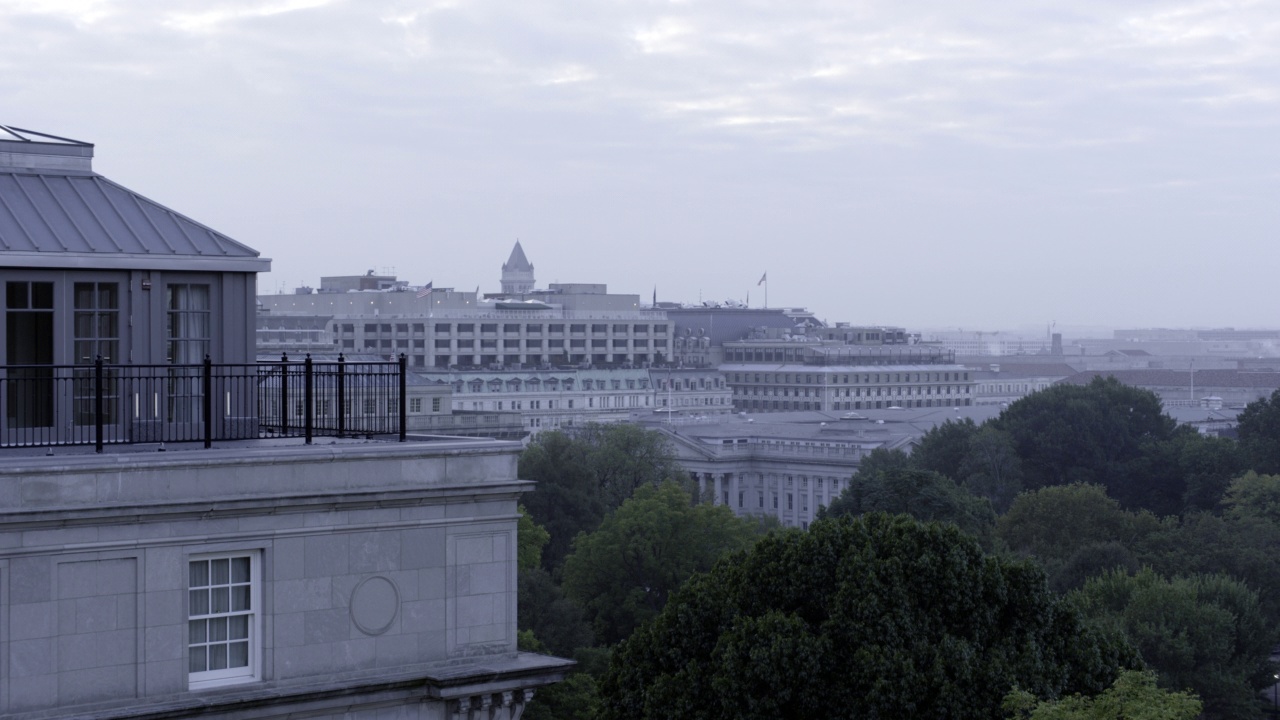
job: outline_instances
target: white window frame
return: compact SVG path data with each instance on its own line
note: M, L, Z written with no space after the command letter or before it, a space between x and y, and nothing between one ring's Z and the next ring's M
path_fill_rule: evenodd
M186 653L189 689L196 690L259 681L261 677L262 635L262 553L256 549L226 552L193 554L188 556L187 589L187 615L188 621ZM248 639L247 666L213 670L191 671L193 649L203 649L209 645L208 640L192 645L192 622L247 616ZM214 612L211 607L203 614L198 614L195 593L206 587L212 605L212 592L220 587L227 587L229 597L231 588L244 585L229 577L226 585L213 585L193 586L191 582L191 564L245 558L249 560L248 582L249 590L247 611L231 611L229 604L227 612Z

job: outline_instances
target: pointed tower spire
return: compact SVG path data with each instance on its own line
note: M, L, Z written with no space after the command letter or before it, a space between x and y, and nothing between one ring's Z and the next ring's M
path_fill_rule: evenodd
M502 267L501 284L502 292L506 294L524 294L532 291L535 283L534 272L534 267L526 257L519 240L517 240L506 263Z

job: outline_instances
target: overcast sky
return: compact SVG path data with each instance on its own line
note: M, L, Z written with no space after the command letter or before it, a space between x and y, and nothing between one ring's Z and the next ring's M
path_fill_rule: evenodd
M518 237L536 268L537 282L605 282L611 290L667 300L765 300L760 278L767 271L769 305L807 306L828 321L993 330L1030 324L1278 327L1276 289L1280 258L1280 1L992 0L961 2L770 0L643 1L149 0L0 0L0 122L96 143L95 170L261 251L274 262L259 291L318 284L319 276L389 270L412 282L496 292L500 266Z

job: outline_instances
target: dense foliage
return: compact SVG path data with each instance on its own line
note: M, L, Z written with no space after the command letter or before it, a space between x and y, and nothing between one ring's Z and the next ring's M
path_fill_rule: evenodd
M1275 635L1261 613L1255 593L1243 584L1221 575L1196 575L1166 580L1147 568L1134 575L1113 570L1089 580L1075 596L1084 614L1102 623L1120 628L1139 651L1144 661L1159 674L1162 685L1169 688L1190 688L1200 695L1207 720L1250 719L1258 717L1259 691L1275 682L1268 658Z
M643 486L607 518L594 533L579 535L565 564L563 586L566 594L583 607L599 641L610 645L628 637L639 625L657 615L666 604L668 597L694 573L707 571L723 554L748 548L756 541L758 523L736 517L728 507L708 504L692 504L689 494L670 481L658 487Z
M985 555L975 541L952 526L877 513L855 518L833 518L816 521L808 531L777 532L684 585L654 622L643 627L617 648L601 686L604 699L601 718L947 717L952 718L999 718L1002 697L1016 686L1048 699L1075 692L1095 694L1109 686L1121 668L1138 662L1127 645L1083 625L1073 611L1046 589L1042 573L1030 564Z
M853 477L846 491L819 513L820 517L855 516L877 511L893 514L905 514L922 521L937 521L953 523L962 530L983 540L989 539L995 520L995 515L988 502L959 487L954 481L936 472L910 469L893 469L876 473L860 472Z
M1131 670L1121 673L1113 685L1095 697L1076 695L1055 700L1039 700L1026 691L1016 691L1007 696L1004 705L1014 720L1195 720L1201 712L1202 704L1193 693L1168 691L1157 687L1155 673Z
M617 507L639 487L680 478L682 474L663 435L628 423L590 424L570 434L559 431L541 433L521 454L518 471L521 478L538 482L536 489L525 496L524 503L535 522L550 532L550 539L543 553L543 566L550 571L557 570L567 556L578 533L595 531L608 512Z

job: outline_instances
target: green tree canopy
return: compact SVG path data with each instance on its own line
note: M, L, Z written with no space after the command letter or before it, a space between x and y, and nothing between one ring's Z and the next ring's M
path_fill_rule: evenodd
M1227 516L1236 520L1256 519L1274 524L1280 528L1280 475L1261 475L1251 471L1231 482L1224 495L1222 505Z
M1026 691L1016 691L1007 696L1004 705L1011 717L1017 720L1195 720L1201 712L1202 704L1193 693L1165 691L1157 686L1156 675L1151 672L1131 670L1121 673L1113 685L1096 697L1076 695L1056 700L1039 700Z
M807 532L792 530L769 535L749 551L721 561L710 573L693 577L672 599L658 617L616 648L602 686L604 720L673 718L744 719L791 717L998 718L1003 695L1016 686L1048 699L1072 692L1099 693L1112 682L1120 668L1138 659L1122 641L1083 626L1073 611L1046 589L1042 573L1030 563L985 556L976 542L953 526L876 513L856 518L829 518L816 521Z
M861 472L854 476L845 491L819 513L819 517L854 516L876 511L894 514L907 514L918 520L949 522L982 540L990 540L996 517L987 501L972 494L947 477L932 471L905 469L894 469L873 474Z
M518 510L520 514L517 525L517 564L519 570L530 570L541 566L542 555L543 549L550 539L550 535L548 531L534 522L523 505L519 505Z
M1276 390L1267 398L1252 402L1238 415L1238 435L1241 448L1248 468L1262 474L1280 474L1280 390Z
M1030 489L1075 483L1099 484L1124 505L1132 507L1146 495L1146 484L1152 480L1138 472L1135 464L1143 458L1149 444L1170 439L1174 432L1175 422L1162 412L1161 403L1154 393L1122 384L1115 378L1099 378L1084 386L1065 384L1034 393L1013 403L990 423L995 429L1008 433L1020 459L1024 485Z
M543 553L543 566L552 572L559 568L578 534L595 530L608 512L619 505L641 485L656 485L666 480L681 478L682 474L663 434L627 423L591 424L579 429L572 435L559 431L541 433L522 453L519 463L519 477L537 482L538 486L524 497L524 503L534 520L551 534Z
M644 485L605 520L595 532L578 536L564 567L564 591L584 608L599 640L609 645L630 635L636 627L660 613L670 595L694 573L709 570L715 561L726 553L744 549L755 543L759 522L737 518L729 507L706 504L693 505L688 493L670 481L659 486Z
M933 471L959 481L961 466L969 450L970 439L978 432L978 427L969 417L962 420L949 420L928 430L919 440L910 455L911 464L918 469Z
M1074 596L1083 612L1097 622L1122 629L1148 666L1157 672L1164 688L1192 688L1204 702L1205 717L1212 719L1257 718L1259 691L1274 682L1268 657L1276 634L1261 614L1256 594L1242 583L1220 575L1197 575L1166 580L1149 568L1132 575L1113 570L1090 580Z

